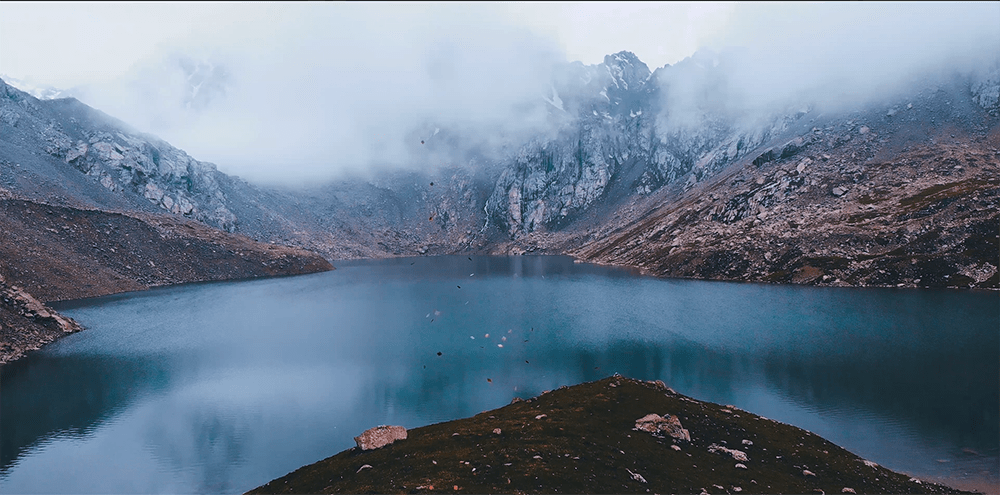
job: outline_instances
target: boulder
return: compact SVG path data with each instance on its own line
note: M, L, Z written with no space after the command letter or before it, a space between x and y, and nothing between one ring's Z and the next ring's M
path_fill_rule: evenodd
M379 448L392 443L398 440L405 440L407 437L407 432L405 428L401 426L391 426L381 425L364 431L360 436L354 438L358 447L364 450L371 450Z
M668 414L664 417L654 413L645 416L636 420L635 426L635 430L644 431L659 436L667 435L675 439L690 442L691 438L688 430L683 428L677 416L673 416Z

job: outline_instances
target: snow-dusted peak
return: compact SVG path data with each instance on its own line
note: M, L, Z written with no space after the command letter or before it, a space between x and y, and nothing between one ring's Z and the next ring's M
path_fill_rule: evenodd
M640 87L649 79L650 71L647 65L643 62L634 54L628 51L622 51L617 53L605 56L603 64L612 78L613 85L618 89L623 91L634 90Z

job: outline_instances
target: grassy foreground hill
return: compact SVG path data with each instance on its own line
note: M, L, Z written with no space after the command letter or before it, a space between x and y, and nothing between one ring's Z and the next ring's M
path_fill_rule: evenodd
M435 424L410 430L407 438L375 450L350 449L255 488L252 493L759 493L960 493L954 489L896 473L861 458L808 431L735 408L691 399L673 391L661 382L644 382L615 375L598 381L565 387L468 418ZM690 441L636 429L636 421L651 413L676 416L690 435Z

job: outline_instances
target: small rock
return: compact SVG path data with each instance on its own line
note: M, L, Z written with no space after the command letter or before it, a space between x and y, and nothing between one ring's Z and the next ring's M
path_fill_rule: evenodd
M719 445L713 443L707 448L710 453L724 452L732 456L735 460L743 462L749 461L749 459L745 452L739 450L726 448Z
M810 471L808 470L804 470L803 469L802 474L806 476L811 476L815 477L816 475Z
M493 433L498 435L501 434L501 429L499 428L495 428L493 431Z
M839 197L844 195L847 191L847 189L843 187L837 186L839 187L834 187L832 190L832 194L835 196Z
M735 463L735 467L741 469L748 469L746 465L741 463L737 463L736 465Z
M868 460L863 460L863 463L867 466L873 468L877 468L878 466L878 464Z
M737 486L733 486L732 489L735 492L741 492L742 490L742 488Z
M866 126L862 126L859 130L859 133L863 135L868 133L869 131L870 133L870 128Z
M751 440L745 439L741 441L743 445L752 446L753 444L753 442Z
M635 480L643 483L647 483L647 482L639 473L633 472L627 468L625 469L630 473L631 477Z
M677 445L672 443L671 448L676 451L680 451L682 449Z
M368 464L363 464L356 472L356 473L360 473L362 470L367 469L371 469L372 467L372 466Z
M547 415L545 414L540 414L536 416L535 417L536 420L540 420L547 417Z
M843 493L851 493L853 494L857 492L853 489L848 487L844 487L841 491Z
M922 484L922 482L918 479L914 478L910 478L909 481L918 484Z
M408 436L405 428L401 426L391 426L382 425L367 430L359 436L354 438L358 446L363 450L370 450L379 448L392 443L397 440L405 440Z

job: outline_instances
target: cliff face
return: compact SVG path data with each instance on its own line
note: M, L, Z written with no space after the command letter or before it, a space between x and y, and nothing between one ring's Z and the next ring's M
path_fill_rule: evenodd
M70 205L146 211L164 211L182 215L228 231L234 231L236 218L226 205L226 198L218 181L223 177L213 165L195 160L182 151L157 138L130 130L128 126L71 98L42 101L0 82L0 128L5 136L0 142L3 159L0 168L3 186L31 199L61 201ZM73 172L83 173L88 180L79 180Z

